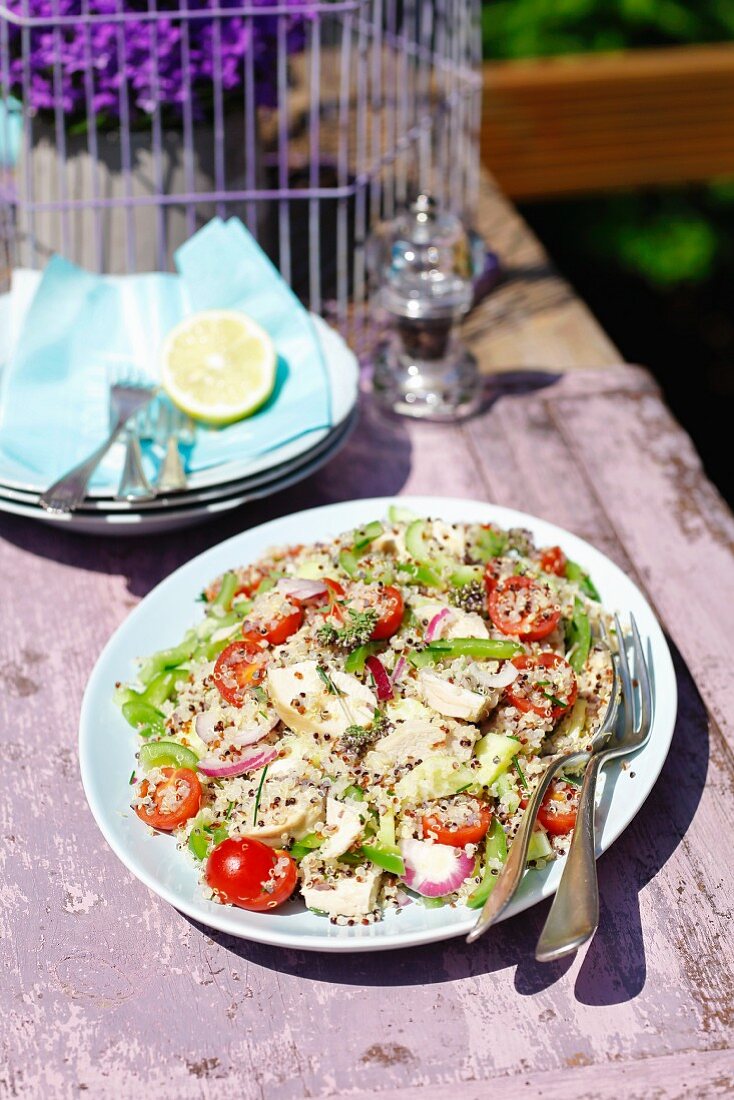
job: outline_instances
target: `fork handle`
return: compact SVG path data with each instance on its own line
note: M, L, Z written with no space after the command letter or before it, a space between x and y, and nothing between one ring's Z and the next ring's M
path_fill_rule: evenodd
M125 424L125 419L119 418L106 440L85 459L63 475L39 497L39 505L49 512L70 512L77 508L85 498L87 486L95 470L118 436Z
M561 879L536 948L536 959L540 962L551 962L574 952L594 935L599 923L599 902L595 852L595 796L599 772L605 761L606 753L598 753L592 757L586 770L580 792L576 822Z
M577 765L589 760L589 752L578 752L565 755L550 763L530 799L521 823L510 848L508 858L484 907L475 926L467 937L467 942L472 943L497 921L509 904L519 885L525 870L529 845L540 804L554 777L561 768Z

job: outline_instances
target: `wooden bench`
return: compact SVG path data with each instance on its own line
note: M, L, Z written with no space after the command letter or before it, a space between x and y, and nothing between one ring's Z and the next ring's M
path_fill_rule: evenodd
M514 198L531 198L672 183L701 181L734 173L734 44L667 48L485 64L482 139L482 158L505 192Z

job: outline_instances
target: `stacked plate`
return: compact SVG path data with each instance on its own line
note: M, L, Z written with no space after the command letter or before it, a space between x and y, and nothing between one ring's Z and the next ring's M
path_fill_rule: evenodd
M331 398L331 427L306 432L256 458L230 462L191 473L187 490L157 497L149 502L129 502L114 499L114 490L110 487L91 490L82 507L69 515L52 515L39 506L39 495L48 486L38 483L30 471L26 480L0 480L0 510L90 534L136 535L180 528L204 521L222 512L281 490L308 476L331 459L347 440L356 422L358 390L358 364L356 358L338 334L319 318L314 320L322 346Z

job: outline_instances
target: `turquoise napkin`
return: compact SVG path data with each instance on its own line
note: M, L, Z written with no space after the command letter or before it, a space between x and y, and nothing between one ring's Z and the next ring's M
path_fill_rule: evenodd
M320 346L311 318L239 220L213 219L176 253L177 275L162 274L106 277L91 274L56 256L51 259L20 325L17 339L10 349L0 385L0 479L45 487L90 452L108 433L109 384L116 378L133 372L154 382L158 377L158 353L167 332L186 315L211 308L241 309L254 317L271 335L279 358L276 391L264 408L249 419L219 430L199 427L187 461L191 471L259 456L310 430L331 426L329 386ZM120 458L119 450L100 467L91 485L101 489L116 488ZM149 452L147 458L151 473L155 457Z

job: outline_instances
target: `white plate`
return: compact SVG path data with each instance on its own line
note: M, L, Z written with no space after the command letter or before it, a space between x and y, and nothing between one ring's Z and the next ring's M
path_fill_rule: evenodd
M337 503L279 519L240 534L187 563L154 589L129 616L106 646L95 667L85 692L80 723L80 761L83 784L93 814L110 846L133 874L164 899L198 922L239 937L285 947L336 952L382 950L429 943L468 933L478 914L463 908L426 909L418 902L387 914L382 923L352 928L334 926L295 901L272 913L251 913L204 900L194 867L169 838L150 835L130 809L129 777L135 763L136 737L115 709L111 697L114 682L130 678L135 657L178 642L187 628L197 619L196 597L212 577L232 567L255 559L273 544L324 540L372 519L384 517L390 498ZM638 812L657 779L670 746L676 714L676 681L670 654L661 629L647 601L633 583L614 563L586 542L549 523L515 511L479 502L427 497L398 499L400 504L424 515L439 516L449 521L469 521L530 528L540 545L559 545L591 574L607 608L619 611L624 622L632 611L650 655L654 688L654 721L649 743L634 756L634 766L624 771L617 763L607 766L598 851L606 850ZM562 870L559 860L542 871L529 871L506 916L517 914L555 891Z
M102 509L81 509L70 514L55 514L47 512L36 503L37 498L31 498L30 502L19 499L19 492L7 497L0 489L0 511L33 519L51 526L64 526L78 534L126 536L140 536L181 529L207 521L221 513L273 494L293 485L314 473L334 457L348 439L357 423L358 415L356 410L335 434L299 463L287 464L286 473L257 479L255 483L232 483L222 487L218 494L207 493L204 501L188 498L182 505L171 499L171 504L157 509L116 511L107 513Z
M262 486L282 479L312 462L324 452L332 453L338 441L344 437L346 429L354 420L353 414L330 431L307 451L295 458L267 469L255 475L229 481L211 487L160 495L149 501L128 501L97 497L86 497L82 506L75 511L75 518L81 515L96 514L98 518L113 513L142 514L189 506L196 506L236 494L242 495ZM0 482L0 510L4 500L35 507L39 507L39 494L8 487Z
M314 314L313 319L323 350L331 401L331 428L313 429L255 458L223 464L192 473L189 478L189 490L198 490L268 473L273 467L297 461L327 438L329 434L344 423L354 408L358 398L359 364L354 354L339 334L319 316ZM28 494L37 494L47 487L33 480L25 481L6 479L0 486ZM90 489L90 497L99 499L103 507L112 497L110 488ZM116 501L116 507L125 511L126 504ZM1 295L0 307L5 299L9 299L9 295ZM3 315L0 308L0 323Z

